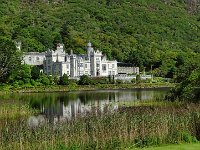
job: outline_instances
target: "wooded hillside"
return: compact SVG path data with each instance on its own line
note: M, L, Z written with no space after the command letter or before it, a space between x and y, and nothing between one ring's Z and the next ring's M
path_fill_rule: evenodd
M0 9L0 36L4 36L16 41L22 41L22 51L44 51L48 48L53 48L57 42L64 42L65 48L68 53L72 48L75 53L85 53L85 49L86 43L90 40L95 47L103 51L111 59L116 59L119 61L130 62L137 66L144 67L148 70L152 67L155 74L168 77L174 77L178 69L186 64L194 63L199 63L200 41L200 25L199 0L111 0L26 0L1 0Z

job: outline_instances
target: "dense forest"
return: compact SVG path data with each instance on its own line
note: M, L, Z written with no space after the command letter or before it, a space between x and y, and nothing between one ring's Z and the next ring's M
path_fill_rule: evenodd
M193 70L199 62L200 42L200 0L1 0L0 11L0 36L6 37L13 41L22 41L22 51L36 51L41 52L47 50L48 48L53 49L56 43L63 42L68 53L72 48L75 53L85 53L85 48L88 41L92 42L94 47L101 50L111 59L116 59L120 62L128 62L145 69L148 71L152 68L155 75L159 76L176 78L181 70L178 68L183 68L187 65Z

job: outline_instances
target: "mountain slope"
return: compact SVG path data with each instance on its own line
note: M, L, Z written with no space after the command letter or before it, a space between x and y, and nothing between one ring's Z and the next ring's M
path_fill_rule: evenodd
M23 47L23 51L44 51L48 48L53 48L56 43L63 42L68 53L72 49L77 53L84 53L86 42L90 40L94 46L100 49L107 54L109 58L113 58L122 61L130 62L138 66L146 66L149 70L153 65L153 69L157 69L155 72L160 75L167 75L177 69L177 57L185 53L192 57L197 55L200 50L200 16L198 16L198 1L162 0L76 0L59 0L55 1L39 0L25 0L21 1L19 0L7 1L3 0L2 5L0 7L0 14L1 18L0 25L0 35L7 36L14 40L18 40L22 41Z

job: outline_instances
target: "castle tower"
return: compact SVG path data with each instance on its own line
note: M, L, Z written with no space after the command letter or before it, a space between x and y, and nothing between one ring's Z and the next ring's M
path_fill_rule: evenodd
M97 51L92 51L91 54L91 63L90 61L91 75L94 76L101 76L102 68L101 69L102 60L101 62L102 55L102 51L101 53L98 49Z
M89 60L90 58L91 53L94 51L94 50L92 46L91 42L88 42L87 47L87 53Z
M77 75L77 62L76 55L72 55L74 54L70 55L70 76L72 77L76 77Z
M63 52L64 52L64 44L59 43L58 42L56 51Z

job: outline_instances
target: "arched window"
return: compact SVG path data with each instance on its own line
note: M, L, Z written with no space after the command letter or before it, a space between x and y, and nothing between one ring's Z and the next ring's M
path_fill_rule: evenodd
M36 60L39 61L39 57L36 57Z

